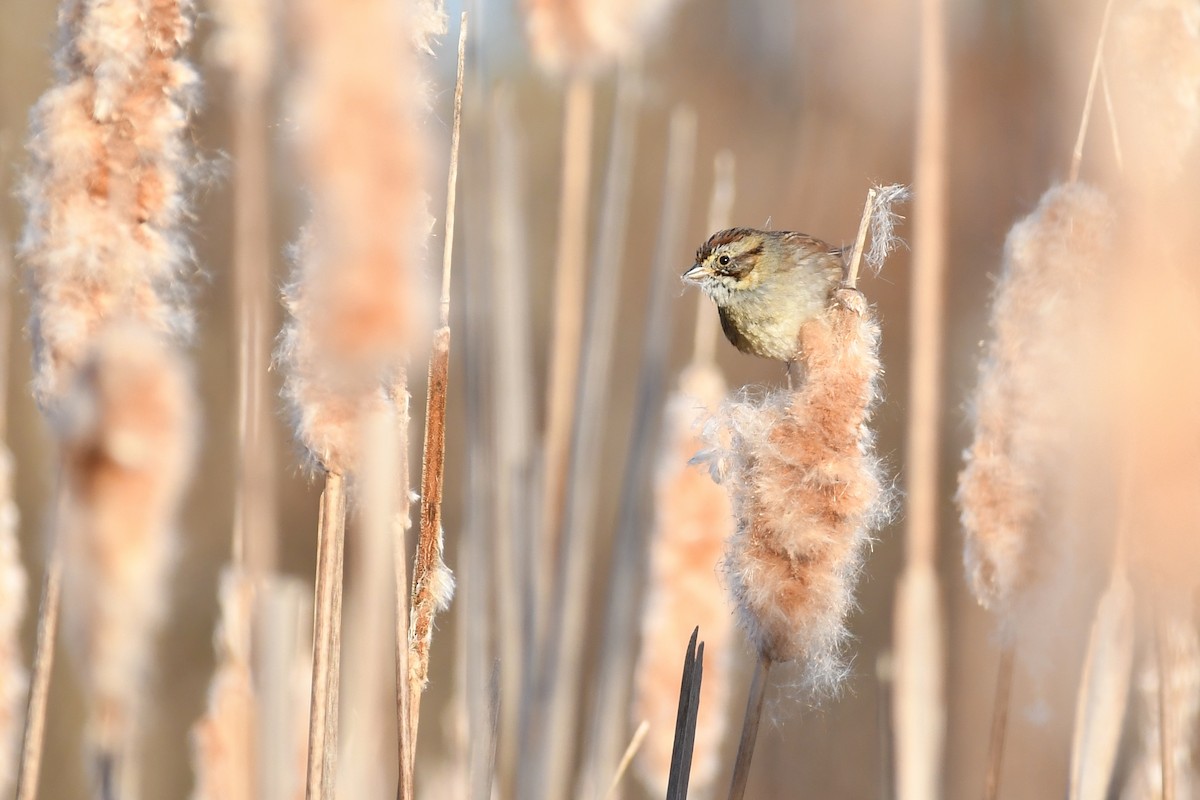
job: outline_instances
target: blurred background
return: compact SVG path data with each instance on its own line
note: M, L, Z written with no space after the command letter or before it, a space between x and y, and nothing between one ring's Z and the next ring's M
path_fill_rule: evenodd
M621 312L603 458L594 471L602 489L599 531L602 555L591 574L605 576L632 416L648 283L659 225L667 122L673 108L684 104L697 112L699 137L685 247L674 257L681 272L710 231L704 230L714 152L728 148L738 164L734 224L803 231L834 243L851 243L869 184L911 182L917 57L917 4L912 0L682 0L642 61L644 89L626 250L616 263L599 265L621 284ZM962 579L961 538L951 497L967 430L962 403L974 380L991 283L1007 231L1067 169L1103 4L1078 0L947 0L951 75L949 237L940 545L948 662L945 797L973 797L981 791L998 654L991 619L975 605ZM205 416L204 452L187 508L172 616L161 640L145 760L147 798L185 798L191 785L187 729L201 713L212 666L217 577L230 552L235 447L235 343L231 289L230 80L205 54L213 23L202 2L191 57L204 76L204 100L192 131L196 148L212 167L197 191L192 232L200 272L196 277L200 332L195 351ZM451 387L446 507L447 563L454 570L467 497L466 362L480 357L487 306L487 201L471 178L489 171L486 105L493 92L506 91L515 101L525 186L537 386L545 379L561 149L563 83L540 72L531 60L518 3L482 1L468 5L473 17L460 184L455 279L456 346ZM894 590L903 551L899 519L874 544L859 591L852 673L842 696L813 708L789 691L786 670L775 673L748 794L752 797L882 797L886 767L878 720L886 705L877 667L890 648ZM1058 798L1064 791L1081 632L1067 632L1064 661L1042 675L1017 674L1003 785L1006 797ZM24 214L11 189L23 170L27 112L50 82L56 8L44 0L6 0L0 15L0 138L4 146L0 223L11 237L19 236ZM25 652L32 652L36 601L44 558L43 529L53 477L53 447L28 391L30 360L18 266L14 289L8 407L30 593ZM878 446L901 487L907 390L909 254L902 250L861 286L883 322L886 398L877 416ZM275 25L279 54L272 96L273 283L280 287L305 204L288 145L289 122L283 84L290 60L287 4L280 4ZM281 520L280 569L307 581L313 577L317 489L301 470L282 418L277 432ZM85 796L79 745L82 709L69 658L60 658L54 675L42 793L47 799ZM450 733L440 724L452 684L461 602L439 620L417 772L438 761ZM448 2L452 30L435 45L430 133L439 148L429 173L443 176L449 137L457 18L463 4ZM731 386L783 383L781 367L740 354L722 340L717 356ZM688 361L696 298L681 288L672 292L671 370ZM593 197L599 196L616 76L605 72L597 81ZM752 659L744 646L731 719L739 721ZM1095 135L1084 166L1109 157L1106 136ZM414 440L418 440L424 386L414 384ZM442 208L444 188L434 188L430 209ZM440 224L430 252L440 253Z

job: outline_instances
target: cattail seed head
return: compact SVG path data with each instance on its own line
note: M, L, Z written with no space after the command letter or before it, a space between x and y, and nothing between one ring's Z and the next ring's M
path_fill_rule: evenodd
M412 39L417 30L411 23L429 24L443 17L423 4L413 16L397 5L379 0L358 4L352 14L331 0L307 0L301 7L300 24L305 46L303 67L292 92L299 158L310 192L313 212L296 250L296 268L284 294L289 319L281 335L277 357L286 370L283 394L293 414L297 437L314 465L333 472L351 472L360 460L361 421L388 406L387 392L422 330L429 304L420 271L430 228L424 185L426 146L421 124L426 107Z
M710 461L718 466L732 496L737 527L724 566L742 624L760 653L776 662L799 661L803 666L805 684L816 690L835 688L844 673L843 646L848 635L843 621L853 605L854 588L870 536L889 516L889 496L867 423L878 396L880 326L862 296L854 290L839 290L826 313L802 328L800 357L806 378L797 390L771 392L761 399L727 403L709 429Z
M179 55L191 36L191 3L186 0L127 0L120 2L67 3L60 14L60 48L57 55L58 84L44 94L33 110L28 147L32 161L22 192L29 213L20 250L27 269L32 311L31 326L35 360L34 393L43 409L54 410L105 321L118 316L135 319L166 336L184 341L194 326L186 305L184 273L192 255L179 227L187 212L183 191L193 164L183 135L197 87L197 75Z
M64 402L63 414L55 421L63 449L62 500L59 511L58 530L63 561L63 618L66 637L80 668L91 711L87 740L95 756L110 756L121 752L134 732L146 690L155 634L168 609L168 576L176 546L175 527L178 508L191 469L196 443L196 411L190 376L176 353L142 325L117 323L102 332Z
M1111 250L1113 213L1104 194L1083 184L1055 186L1044 195L1037 209L1011 229L1006 243L1004 267L996 287L991 314L992 339L987 345L971 407L975 438L966 452L957 495L966 537L965 563L970 585L981 605L1010 612L1015 595L1045 572L1066 546L1062 504L1075 490L1065 484L1070 472L1064 465L1079 462L1083 452L1076 448L1080 419L1095 402L1085 402L1091 361L1081 331L1096 330L1096 280Z

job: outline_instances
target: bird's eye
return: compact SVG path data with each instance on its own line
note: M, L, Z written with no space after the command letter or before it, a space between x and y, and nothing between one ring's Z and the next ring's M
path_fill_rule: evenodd
M719 265L726 266L730 264L731 260L730 256L726 255L721 255L718 260Z

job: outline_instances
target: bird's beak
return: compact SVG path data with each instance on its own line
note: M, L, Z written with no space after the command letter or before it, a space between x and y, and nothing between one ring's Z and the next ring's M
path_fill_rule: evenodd
M681 277L684 282L696 284L701 282L711 275L711 270L707 267L701 264L697 263L685 271Z

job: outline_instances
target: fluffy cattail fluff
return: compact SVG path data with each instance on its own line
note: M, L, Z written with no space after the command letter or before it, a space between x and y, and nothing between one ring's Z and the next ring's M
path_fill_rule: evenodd
M89 708L87 743L98 767L105 767L133 741L141 706L151 695L149 677L154 636L168 609L168 577L176 544L175 525L178 508L192 465L196 436L196 415L191 380L178 354L143 324L114 324L100 334L64 402L57 429L63 446L62 500L59 507L58 533L63 561L62 608L65 637L77 659Z
M106 320L119 317L135 319L155 331L179 341L190 334L193 323L183 303L183 273L192 256L178 224L186 213L183 190L191 163L183 136L198 79L191 67L178 56L192 34L190 0L70 0L60 10L60 45L56 56L57 84L45 93L33 110L29 144L31 167L22 192L29 211L21 249L28 268L35 369L33 387L41 408L53 412Z
M526 0L527 31L536 59L543 68L552 72L596 69L633 54L644 47L666 21L678 0Z
M661 792L668 782L679 693L679 658L694 627L698 625L707 653L696 731L690 789L699 796L716 778L730 688L728 655L731 651L732 619L716 572L733 520L728 493L687 462L701 446L696 430L699 415L713 412L723 401L727 390L719 371L710 365L691 366L681 375L679 391L668 400L664 430L666 439L656 484L656 521L650 549L650 574L631 719L635 722L650 721L649 733L637 755L637 770L649 792Z
M1171 743L1169 757L1173 759L1175 800L1192 800L1197 797L1199 775L1194 761L1195 735L1200 718L1200 641L1191 621L1177 618L1163 624L1160 635L1166 636L1162 649L1167 658L1166 685L1168 739ZM1160 800L1163 796L1162 745L1160 669L1153 647L1147 647L1143 657L1143 663L1136 680L1136 694L1141 713L1138 728L1138 753L1120 796L1122 800Z
M241 570L229 567L222 576L220 587L221 616L215 642L218 655L216 671L210 684L207 711L192 729L193 763L197 779L192 800L253 800L260 795L255 789L257 772L256 743L256 702L251 663L251 626L255 595L253 584Z
M1074 401L1084 382L1079 376L1088 362L1079 332L1098 329L1088 321L1095 312L1092 287L1110 250L1113 214L1103 193L1080 183L1051 187L1032 214L1012 227L1006 243L1004 265L995 291L991 313L992 338L987 345L971 407L974 438L966 452L957 495L966 537L965 563L969 582L980 603L1008 614L1016 594L1041 576L1039 564L1069 546L1067 532L1054 527L1063 509L1051 505L1071 493L1064 485L1065 464L1079 455L1068 444L1075 420L1090 407Z
M0 794L9 791L14 776L19 734L21 727L28 674L22 659L20 643L21 624L25 613L27 575L21 562L17 533L19 514L12 495L13 473L12 456L5 448L0 448Z
M737 527L723 564L742 624L760 653L775 662L800 661L804 684L813 690L834 689L844 673L845 618L852 606L854 589L869 538L889 514L888 494L882 484L882 467L873 453L873 434L866 424L878 396L880 326L864 298L854 290L839 290L826 313L801 328L799 360L806 376L797 390L771 392L761 399L727 402L706 432L714 451L708 455L715 476L730 490Z
M1121 141L1126 160L1126 174L1136 182L1164 182L1180 175L1184 159L1193 147L1200 124L1200 0L1136 0L1126 5L1114 21L1111 73L1115 79Z
M334 0L305 0L300 6L302 72L292 88L292 106L297 132L299 158L311 197L312 215L295 253L296 267L284 296L290 319L283 330L277 356L287 370L283 393L294 416L295 430L313 465L332 472L349 473L358 461L362 419L387 407L389 390L423 325L421 318L426 305L419 273L430 226L423 180L426 149L421 123L426 109L412 39L427 40L435 31L419 31L415 25L445 20L426 3L411 17L403 4L374 0L356 4L352 14Z

